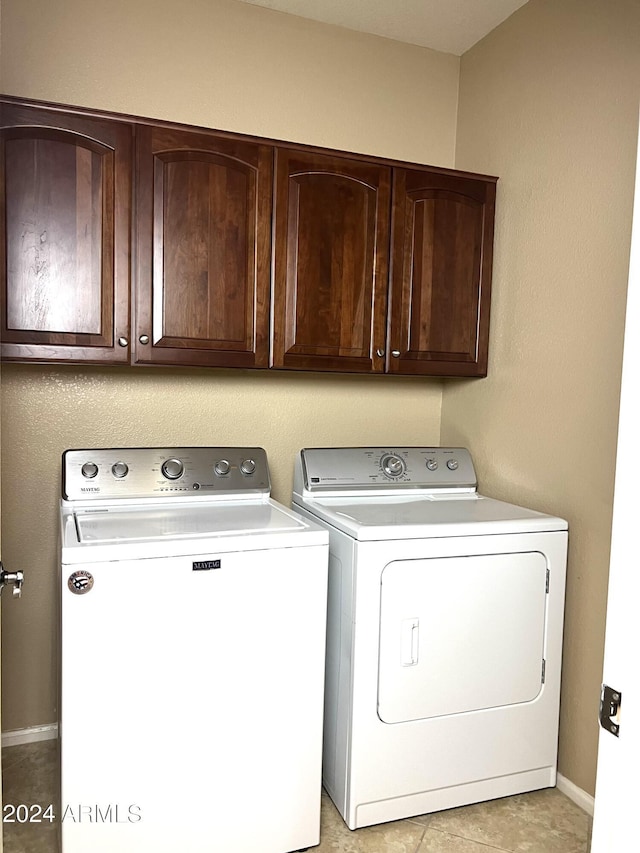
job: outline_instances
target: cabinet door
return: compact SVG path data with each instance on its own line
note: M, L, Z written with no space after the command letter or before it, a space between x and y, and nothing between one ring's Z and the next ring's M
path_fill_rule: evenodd
M392 261L388 361L389 373L462 376L486 376L495 196L495 180L469 176L448 176L429 171L394 169L392 228Z
M128 362L132 129L129 125L110 120L5 102L0 104L0 232L7 238L0 241L2 358L18 360Z
M273 149L267 145L233 140L211 133L146 126L137 129L137 215L138 219L135 358L136 363L157 363L201 366L268 367L271 190Z
M390 169L385 166L345 158L286 149L276 149L273 366L298 369L369 372L383 372L384 364L390 197Z

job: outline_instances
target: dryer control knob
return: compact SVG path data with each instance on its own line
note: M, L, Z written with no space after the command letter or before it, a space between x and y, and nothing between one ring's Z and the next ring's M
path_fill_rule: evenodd
M184 471L184 466L181 460L174 458L170 458L162 463L161 469L162 473L167 479L176 480L180 478Z
M94 478L98 473L98 467L95 463L91 462L87 462L82 466L81 470L82 476L88 479Z
M437 470L438 466L438 463L436 459L430 459L426 461L426 466L428 470L433 471Z
M254 473L256 469L256 462L252 459L245 459L241 464L240 469L242 473L246 475L250 475Z
M455 459L449 459L446 464L447 464L447 468L452 471L454 471L458 468L459 462Z
M219 461L215 464L214 469L215 473L220 476L223 476L229 473L230 469L230 463L224 459Z
M384 456L381 463L383 471L386 475L393 477L401 476L405 471L406 468L405 463L400 457L394 454L389 454Z

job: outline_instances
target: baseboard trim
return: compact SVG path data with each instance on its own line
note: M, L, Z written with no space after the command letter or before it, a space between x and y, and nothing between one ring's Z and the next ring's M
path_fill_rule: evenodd
M2 732L2 747L9 747L29 743L48 740L57 738L58 734L58 724L51 724L47 725L39 726L29 728L13 730Z
M594 816L594 797L590 795L585 791L566 778L558 772L557 777L557 788L570 799L591 816Z

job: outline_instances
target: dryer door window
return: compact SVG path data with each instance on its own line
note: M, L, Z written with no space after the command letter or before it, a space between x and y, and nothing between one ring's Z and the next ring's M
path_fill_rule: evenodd
M539 552L393 561L382 572L378 688L378 715L383 722L394 723L481 710L533 701L542 690L546 607L546 558Z

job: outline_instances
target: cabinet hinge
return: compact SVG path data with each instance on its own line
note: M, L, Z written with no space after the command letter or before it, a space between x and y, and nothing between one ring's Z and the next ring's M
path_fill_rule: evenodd
M546 661L544 658L542 661L541 679L541 683L544 684L545 683L546 669Z
M550 571L548 567L546 570L546 593L549 593L550 575Z

